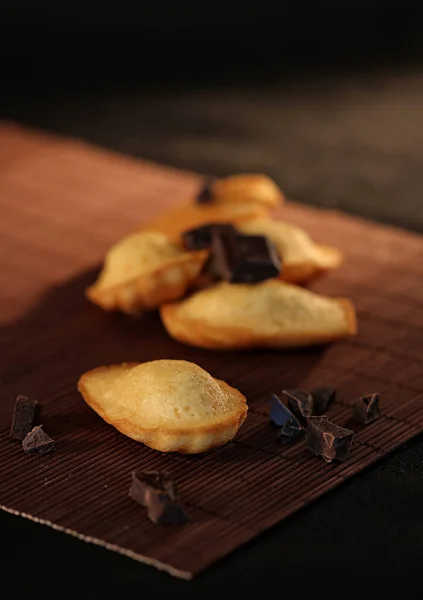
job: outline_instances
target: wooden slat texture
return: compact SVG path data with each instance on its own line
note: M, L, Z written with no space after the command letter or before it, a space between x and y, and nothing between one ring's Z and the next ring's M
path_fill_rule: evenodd
M3 509L20 514L166 570L187 579L380 458L423 430L423 238L337 214L289 204L280 214L309 230L316 239L341 247L348 260L339 271L314 284L312 289L336 296L350 296L358 306L359 332L357 338L328 347L290 352L261 351L225 354L191 348L170 340L155 313L137 320L104 313L84 300L83 290L94 278L106 247L155 213L192 193L200 181L197 176L144 162L4 123L0 125L0 504ZM99 419L84 403L74 387L80 373L95 366L128 360L142 361L165 357L191 360L242 390L249 400L250 414L234 442L207 455L192 457L160 454L129 440ZM352 402L361 394L380 391L383 419L358 432L349 462L329 465L309 453L303 441L289 447L278 446L268 418L266 394L284 387L310 387L325 384L337 387L339 399L328 414L341 425L349 422ZM144 511L126 495L133 468L167 468L176 480L192 517L192 523L182 527L158 527L149 522ZM43 407L42 423L57 442L57 452L43 457L26 457L19 445L8 438L14 398L19 392L39 399Z

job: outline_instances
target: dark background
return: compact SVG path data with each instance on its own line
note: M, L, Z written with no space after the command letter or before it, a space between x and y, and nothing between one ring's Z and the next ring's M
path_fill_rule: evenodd
M3 0L0 6L0 116L35 126L82 138L129 153L205 173L220 175L243 171L265 171L274 177L290 197L423 231L423 70L423 41L419 3L325 2L280 3L276 9L269 1L125 2L39 2ZM418 598L423 590L420 561L423 554L423 442L417 439L384 463L363 474L190 582L179 582L132 561L8 515L0 514L2 587L8 598L37 597L110 597L115 596L208 598L244 595L247 591L296 597L324 593L326 597Z

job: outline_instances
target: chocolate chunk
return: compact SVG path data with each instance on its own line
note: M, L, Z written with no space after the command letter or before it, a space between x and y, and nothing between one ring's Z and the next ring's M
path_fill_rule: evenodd
M148 516L154 523L167 524L181 524L187 522L188 518L183 508L178 501L178 496L176 488L169 474L165 471L139 471L132 471L132 480L129 492L129 496L138 503L148 508Z
M219 233L236 234L236 229L231 223L210 223L199 227L188 230L182 233L182 239L185 250L201 250L209 248L212 243L212 238L215 233Z
M38 402L21 395L19 395L16 399L10 434L11 438L23 441L28 433L32 430L35 418Z
M29 454L44 454L49 452L53 450L55 446L55 442L43 431L42 426L36 426L29 432L23 441L22 446L24 451Z
M273 423L279 427L277 438L285 444L305 436L305 431L298 420L288 408L283 403L277 395L273 394L271 396L271 402L270 417Z
M375 394L368 395L357 400L354 405L354 420L358 422L366 425L371 423L376 420L380 417L379 402L379 396L376 392Z
M196 197L196 202L201 204L213 202L213 187L216 181L216 177L209 177L205 179L205 180Z
M282 392L288 403L289 407L294 414L303 421L310 417L313 412L313 398L310 393L302 390L296 389L292 389L290 390L284 390Z
M333 460L343 461L347 460L353 442L354 432L348 429L339 426L331 422L324 416L310 417L307 421L307 439L308 447L312 453L323 457L325 461L330 462Z
M281 262L273 243L265 236L234 235L225 233L213 234L211 249L213 259L220 277L231 283L258 283L265 280L278 277L281 271Z
M320 415L325 413L330 404L334 402L336 398L336 390L330 387L326 387L317 387L311 391L314 407L313 409L316 414Z

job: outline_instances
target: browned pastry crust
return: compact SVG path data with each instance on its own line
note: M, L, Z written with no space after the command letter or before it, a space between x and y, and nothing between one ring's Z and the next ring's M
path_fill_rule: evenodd
M234 285L222 283L196 293L191 296L176 303L162 306L160 310L162 320L169 334L177 340L195 346L221 350L268 347L285 348L323 344L354 335L356 331L356 317L354 308L350 300L329 298L315 294L308 290L277 280L269 280L258 285Z
M220 380L212 378L208 373L193 363L175 360L161 360L145 363L128 363L97 368L82 375L78 383L78 388L85 400L104 420L129 437L162 452L199 453L224 444L234 437L246 417L248 409L245 398L239 391Z

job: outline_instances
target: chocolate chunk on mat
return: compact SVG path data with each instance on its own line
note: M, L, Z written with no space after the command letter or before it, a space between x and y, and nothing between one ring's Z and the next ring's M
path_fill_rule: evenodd
M275 394L271 394L271 402L270 417L272 422L279 427L277 436L278 440L284 443L289 443L305 436L305 431L299 421L291 411L285 406L280 398Z
M17 440L23 441L28 433L32 430L36 414L38 403L36 400L30 399L20 394L16 399L10 433L10 437Z
M313 454L321 456L328 462L332 462L332 460L344 461L348 459L349 453L353 442L354 432L348 429L339 426L331 422L324 416L310 417L307 421L307 441L308 447Z
M376 420L380 417L379 402L379 396L376 392L375 394L368 395L358 399L355 403L353 408L354 412L354 420L365 425L369 424Z
M314 388L311 392L311 395L314 403L313 412L319 415L324 414L329 406L331 404L335 401L336 397L336 390L331 387L322 386Z
M292 389L288 390L283 390L282 393L286 399L288 403L289 408L296 416L304 421L312 415L313 411L313 398L311 394L303 390L297 389Z
M183 508L179 502L177 491L175 486L169 474L165 471L143 471L139 470L132 472L132 480L129 492L129 496L137 502L148 509L148 516L152 522L162 524L182 524L187 522L188 518Z
M44 431L41 426L36 426L30 431L23 441L22 446L25 452L29 454L44 454L50 452L54 449L55 445L55 441L51 438Z
M265 236L235 235L221 232L213 235L211 250L215 266L221 278L231 283L248 283L252 284L278 277L282 268L280 258L273 243Z

